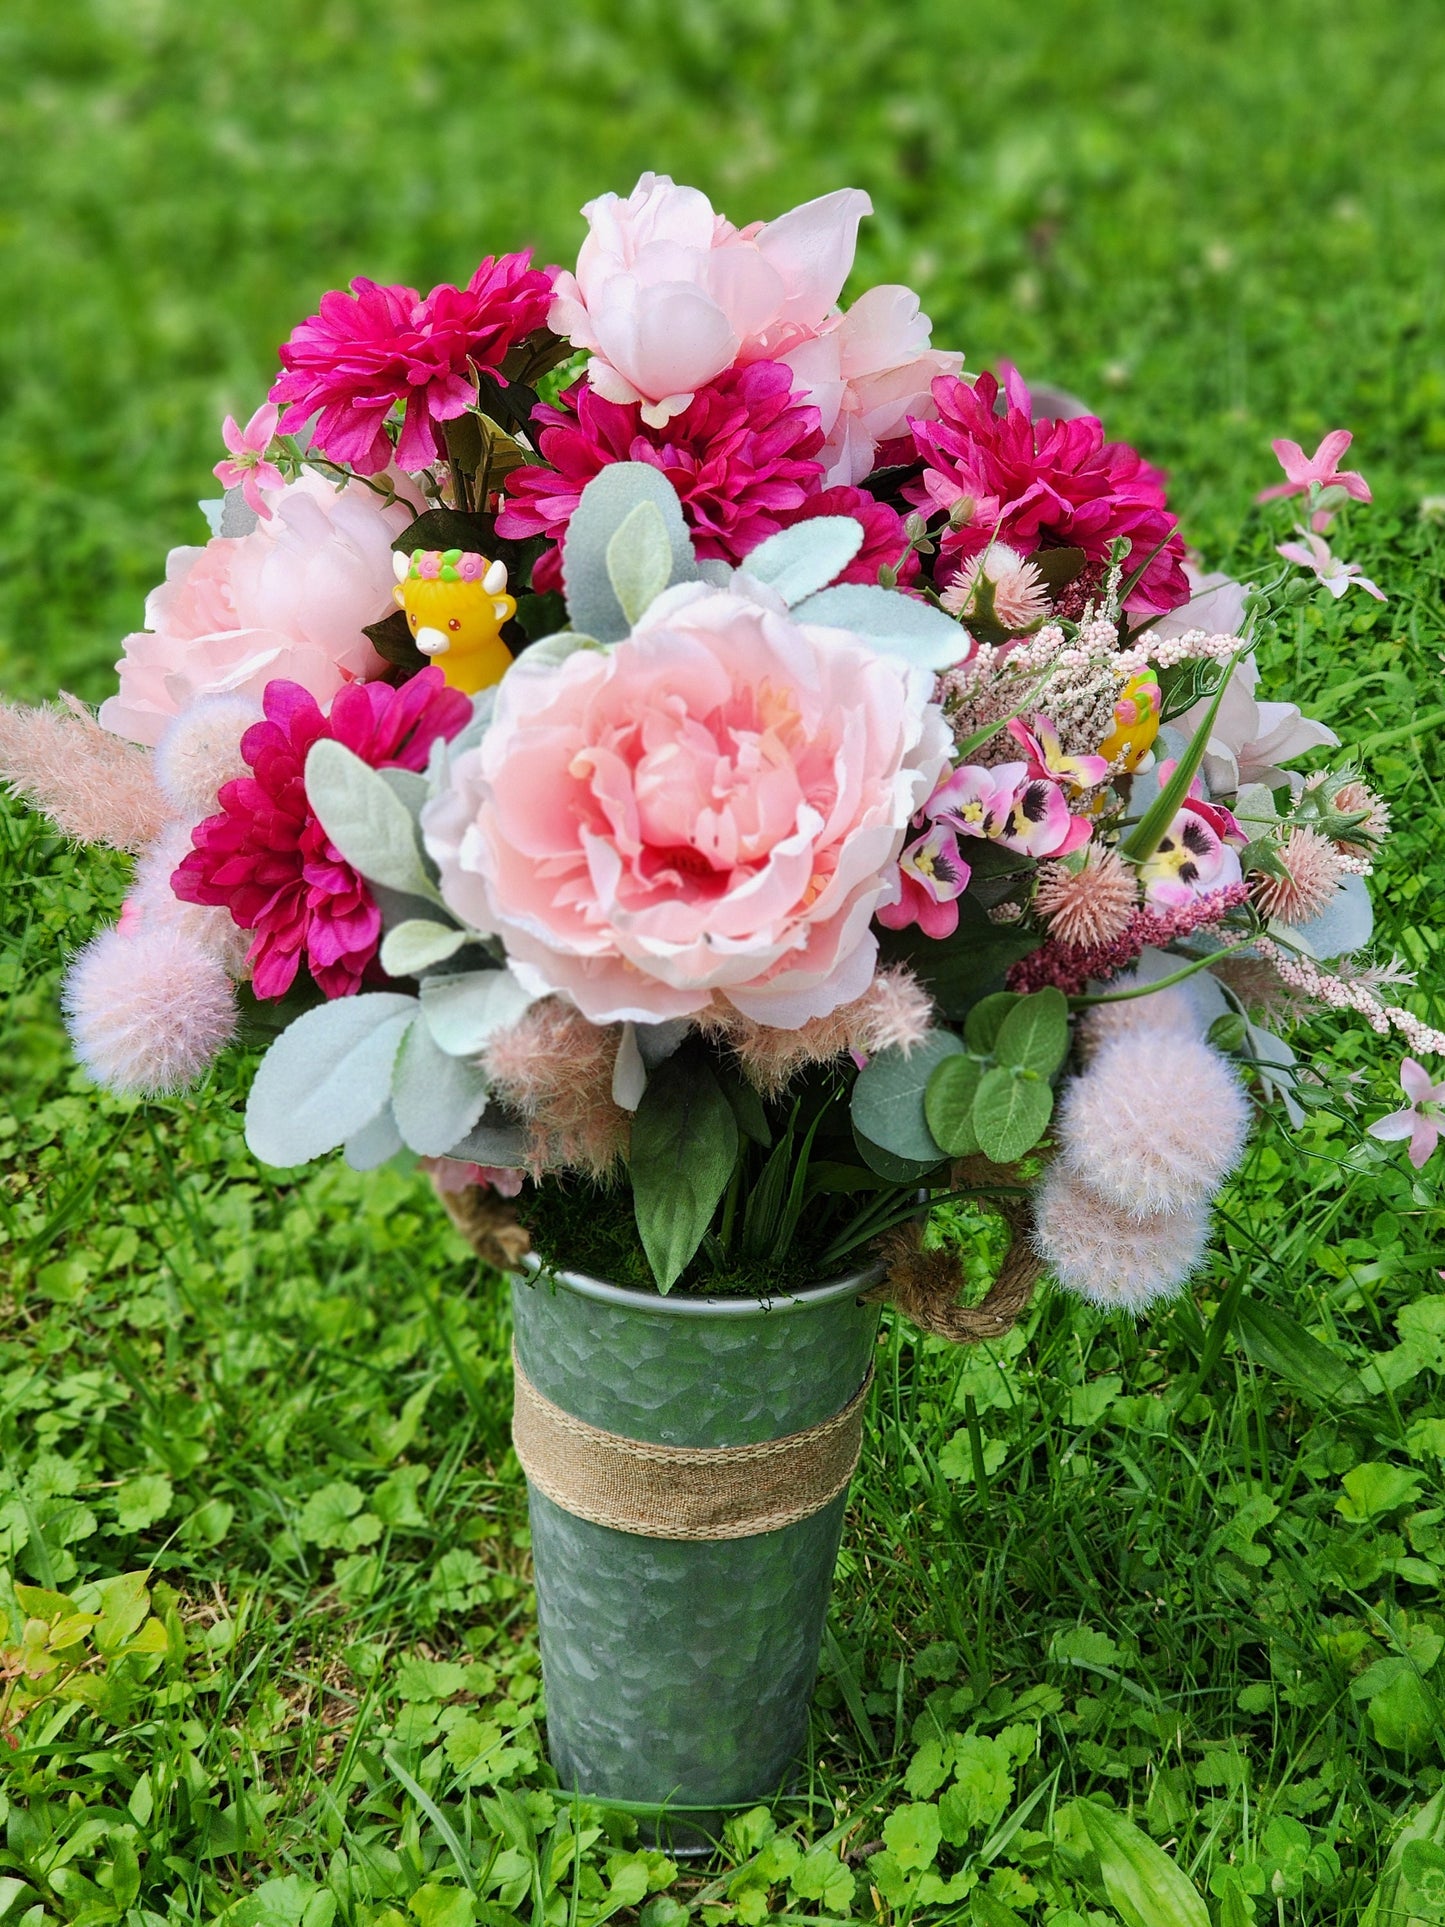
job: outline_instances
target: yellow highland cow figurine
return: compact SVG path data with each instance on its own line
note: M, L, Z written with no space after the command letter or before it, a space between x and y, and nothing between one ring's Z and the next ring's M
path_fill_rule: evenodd
M501 560L489 563L481 554L454 549L435 551L416 549L409 558L399 552L394 559L396 577L395 600L405 613L418 650L437 661L448 685L471 696L499 682L513 658L498 632L516 612L516 600L507 592L507 568Z

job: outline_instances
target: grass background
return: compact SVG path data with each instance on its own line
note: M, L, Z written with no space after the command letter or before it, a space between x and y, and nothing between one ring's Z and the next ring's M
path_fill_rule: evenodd
M700 1875L637 1852L624 1821L557 1802L542 1758L523 1493L508 1446L503 1302L411 1178L259 1171L241 1146L239 1066L187 1102L144 1107L97 1100L68 1060L55 1006L62 958L118 907L122 860L74 853L9 804L0 815L0 1564L23 1581L72 1590L146 1568L166 1655L90 1665L104 1703L41 1698L0 1741L0 1922L229 1922L257 1927L573 1927L642 1910L646 1927L825 1919L1198 1923L1187 1896L1089 1830L1080 1795L1158 1840L1216 1923L1359 1920L1396 1831L1442 1784L1445 1263L1439 1184L1328 1115L1293 1136L1267 1121L1221 1212L1219 1248L1199 1294L1136 1331L1049 1296L1008 1344L966 1355L890 1331L839 1576L804 1797L736 1820L723 1859ZM928 0L864 9L840 0L536 0L530 5L11 0L0 17L0 689L34 700L63 685L95 701L171 544L199 540L222 412L250 412L292 323L355 272L430 285L522 241L570 261L582 201L653 166L703 186L739 221L851 182L873 193L855 283L902 278L922 289L939 340L1068 385L1173 474L1174 503L1211 566L1260 567L1281 531L1250 510L1277 433L1305 443L1344 422L1378 497L1346 539L1392 600L1306 607L1265 677L1365 747L1401 825L1378 878L1382 939L1422 972L1414 1008L1442 1022L1439 912L1442 531L1419 508L1445 485L1445 358L1441 346L1445 35L1434 0L958 5ZM1393 1103L1396 1057L1358 1027L1333 1034L1369 1117ZM1417 1918L1445 1920L1445 1850L1425 1839L1405 1856Z

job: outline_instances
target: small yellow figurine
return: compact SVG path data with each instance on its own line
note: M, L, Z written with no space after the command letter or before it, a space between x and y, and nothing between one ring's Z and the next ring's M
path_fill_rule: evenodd
M1154 671L1148 668L1129 679L1114 707L1114 729L1099 746L1098 753L1111 764L1122 755L1124 769L1132 773L1137 769L1154 742L1160 726L1161 693Z
M396 577L395 600L405 613L418 650L437 661L448 685L471 696L499 682L513 659L500 635L500 629L516 612L516 600L507 593L507 568L501 560L489 563L481 554L454 549L435 551L416 549L409 558L399 552L393 559Z

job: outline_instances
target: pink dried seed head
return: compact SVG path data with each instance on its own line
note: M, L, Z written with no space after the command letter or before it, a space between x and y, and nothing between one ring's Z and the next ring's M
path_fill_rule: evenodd
M944 608L966 620L971 613L991 613L1001 627L1012 634L1021 633L1044 620L1053 606L1039 566L1006 544L992 543L976 556L969 557L961 565L941 598Z
M167 726L154 751L156 776L163 794L179 816L191 823L217 812L217 794L223 783L249 773L240 750L241 736L263 715L260 703L243 694L221 693L202 697L186 706Z
M1198 1006L1186 985L1173 985L1140 997L1094 1006L1086 1011L1079 1025L1079 1037L1090 1058L1112 1039L1141 1030L1195 1039L1202 1037L1205 1028ZM1124 991L1136 985L1136 973L1130 973L1110 981L1109 991Z
M1368 854L1389 835L1392 819L1388 805L1362 780L1354 777L1335 788L1330 800L1331 812L1337 816L1348 817L1364 813L1364 819L1338 835L1334 840L1336 849L1347 855Z
M246 959L252 932L238 928L226 907L186 903L175 897L170 877L191 848L190 826L175 820L137 862L132 889L126 898L126 909L136 929L166 925L184 933L216 958L234 980L247 976Z
M1231 1063L1202 1041L1173 1031L1141 1027L1112 1038L1099 1049L1085 1071L1065 1085L1056 1118L1062 1163L1119 1210L1143 1217L1190 1209L1208 1199L1240 1161L1251 1121L1249 1101Z
M162 923L127 936L114 929L103 932L74 958L61 993L68 1028L78 1060L96 1082L117 1095L160 1096L194 1084L236 1032L236 1007L231 982L219 961L184 932Z
M1088 947L1110 944L1122 935L1139 903L1135 877L1113 849L1096 843L1090 846L1081 867L1075 870L1063 862L1044 864L1040 869L1033 901L1034 910L1048 922L1051 937L1071 946Z
M1279 877L1262 873L1253 879L1252 892L1256 903L1264 916L1291 926L1306 923L1323 913L1333 900L1345 871L1338 852L1330 841L1309 828L1295 826L1279 856L1287 875Z
M891 965L880 969L868 991L860 1001L863 1008L862 1047L870 1053L896 1047L906 1055L925 1039L932 1026L933 1004L928 992L905 965Z
M0 780L47 816L65 836L135 853L153 841L169 819L169 807L157 787L150 753L103 730L85 706L72 697L62 697L66 709L0 703Z
M1055 1164L1034 1196L1034 1247L1060 1287L1103 1308L1138 1313L1180 1291L1204 1258L1208 1229L1207 1206L1200 1202L1179 1210L1141 1218L1094 1191L1072 1169Z

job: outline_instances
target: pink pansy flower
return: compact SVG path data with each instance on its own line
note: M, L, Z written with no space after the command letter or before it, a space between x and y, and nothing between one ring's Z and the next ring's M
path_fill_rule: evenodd
M1079 792L1105 782L1109 769L1108 759L1097 755L1074 756L1064 753L1058 731L1048 717L1040 713L1032 717L1032 728L1016 717L1008 723L1009 732L1026 753L1030 777L1066 782Z
M1410 1140L1409 1158L1416 1169L1422 1168L1437 1146L1442 1130L1441 1118L1445 1118L1445 1081L1434 1083L1425 1068L1415 1059L1406 1056L1402 1063L1400 1078L1402 1088L1410 1103L1405 1107L1378 1120L1368 1127L1369 1134L1383 1141Z
M959 921L958 901L967 886L971 874L969 865L961 858L955 832L942 822L934 822L925 834L907 845L899 860L900 897L897 903L880 907L876 914L878 923L896 930L916 923L929 938L940 939L954 935Z
M1085 819L1071 815L1059 784L1051 780L1031 777L1027 763L1015 762L992 767L964 765L947 778L925 807L928 817L944 821L962 834L994 840L1036 858L1066 855L1088 841L1092 830Z
M1352 433L1341 428L1327 433L1312 457L1306 457L1300 445L1288 439L1278 439L1272 442L1272 448L1286 475L1286 481L1263 489L1255 499L1260 502L1307 493L1314 487L1342 489L1347 496L1366 503L1372 500L1371 490L1360 473L1352 471L1340 472L1337 464L1352 443Z
M1140 868L1139 875L1147 904L1171 910L1185 909L1200 897L1204 897L1243 881L1238 853L1227 843L1209 818L1219 812L1197 801L1189 801L1180 809L1154 854Z
M556 665L520 657L499 687L494 719L478 747L453 758L448 787L423 808L422 829L447 905L474 930L502 937L513 973L535 994L562 993L593 1023L660 1021L699 1012L719 998L760 1023L791 1030L861 995L873 979L877 950L872 915L895 888L896 865L911 819L934 790L952 738L932 698L933 678L840 629L812 627L739 592L691 582L658 596L629 637L606 651L581 649Z
M1201 777L1197 773L1192 780L1181 808L1199 814L1222 841L1241 849L1250 841L1234 814L1225 806L1210 799L1207 795ZM1177 759L1170 758L1159 763L1156 772L1157 780L1161 788L1167 785L1177 765Z
M263 490L281 490L284 486L284 476L277 466L264 458L276 431L279 409L268 401L257 408L243 430L229 414L222 424L222 435L231 457L215 465L213 472L225 489L240 488L245 502L260 519L269 521L272 511L263 496Z
M1297 530L1304 542L1289 542L1277 545L1276 553L1299 566L1312 570L1322 585L1338 600L1354 583L1382 602L1389 598L1373 581L1363 576L1359 565L1336 558L1322 535L1298 525Z

